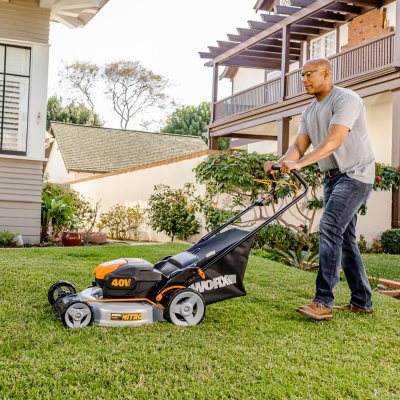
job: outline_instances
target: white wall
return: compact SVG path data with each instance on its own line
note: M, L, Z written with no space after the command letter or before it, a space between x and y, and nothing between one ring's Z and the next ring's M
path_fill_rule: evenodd
M76 179L75 178L75 173L68 173L58 145L56 138L53 143L48 161L44 173L47 178L50 182L57 183L62 183Z
M87 199L95 203L101 199L100 212L105 212L117 204L127 206L131 206L139 204L143 207L147 207L147 203L151 195L154 191L154 185L161 184L165 184L175 188L181 188L186 182L195 183L195 177L192 171L207 156L203 156L194 158L160 166L123 173L71 184L71 188L79 192ZM143 240L158 241L167 242L171 239L163 234L158 233L146 228L144 234L139 238ZM204 189L201 185L196 185L197 194L204 195ZM188 239L192 242L198 241L199 235L195 235ZM205 234L203 229L200 234Z
M388 26L396 27L396 1L394 1L389 4L385 5L384 8L386 8L387 12L386 16L388 24Z
M239 69L233 81L233 94L249 88L256 85L261 84L265 81L265 70L261 69L243 68L239 68Z

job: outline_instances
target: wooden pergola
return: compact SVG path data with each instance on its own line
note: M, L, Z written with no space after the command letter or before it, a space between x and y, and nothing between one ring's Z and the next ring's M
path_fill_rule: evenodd
M340 26L349 22L355 17L382 6L391 1L385 0L291 0L291 6L276 5L270 0L259 0L255 7L259 11L269 11L274 6L274 13L260 13L261 21L248 21L248 28L237 28L237 34L227 34L228 40L217 41L218 46L208 46L208 52L199 52L200 57L211 60L204 65L214 67L212 99L214 104L217 100L218 66L258 68L275 70L280 69L282 73L280 89L282 100L286 92L286 73L288 72L290 63L299 61L300 67L304 57L302 43L320 36L333 30L337 30L336 40L338 53L340 39L339 30ZM400 66L400 36L396 34L395 43L395 65ZM400 21L400 12L399 1L397 1L397 22ZM308 53L305 58L310 58Z

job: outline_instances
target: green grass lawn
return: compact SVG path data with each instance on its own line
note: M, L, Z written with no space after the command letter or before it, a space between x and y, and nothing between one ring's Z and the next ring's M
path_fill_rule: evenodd
M200 325L187 328L161 322L141 327L110 328L94 326L79 330L67 330L56 317L47 301L47 291L50 284L61 279L70 280L81 290L91 283L91 269L100 262L123 256L144 258L154 262L166 255L184 250L184 245L159 245L155 246L59 248L0 250L0 399L247 399L400 399L400 382L398 348L400 341L400 301L374 293L375 315L337 313L331 322L313 322L293 311L299 305L308 303L314 294L315 274L300 271L256 257L251 257L245 279L248 295L209 306L204 320ZM366 261L371 274L383 276L383 272L393 261L393 267L399 268L400 257L382 257L384 265L380 270L380 256L367 255ZM349 292L345 283L340 282L337 291L338 304L348 301Z

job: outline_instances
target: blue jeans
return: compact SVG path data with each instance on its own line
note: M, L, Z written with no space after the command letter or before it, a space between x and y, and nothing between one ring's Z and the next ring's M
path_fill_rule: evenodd
M372 307L371 290L365 268L357 245L356 232L357 213L360 207L368 198L372 189L372 185L361 182L350 177L345 173L341 173L332 178L324 178L324 211L320 221L320 234L319 267L316 283L316 296L313 300L331 308L334 306L334 295L333 291L340 278L340 265L342 267L351 291L350 303L356 306L370 308Z

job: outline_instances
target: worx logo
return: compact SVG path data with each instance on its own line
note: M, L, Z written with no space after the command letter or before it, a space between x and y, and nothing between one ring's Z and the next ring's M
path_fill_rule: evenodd
M207 291L213 290L231 285L236 283L237 282L236 275L223 275L225 276L220 276L209 280L197 282L191 285L190 288L200 293L204 293L202 292Z

